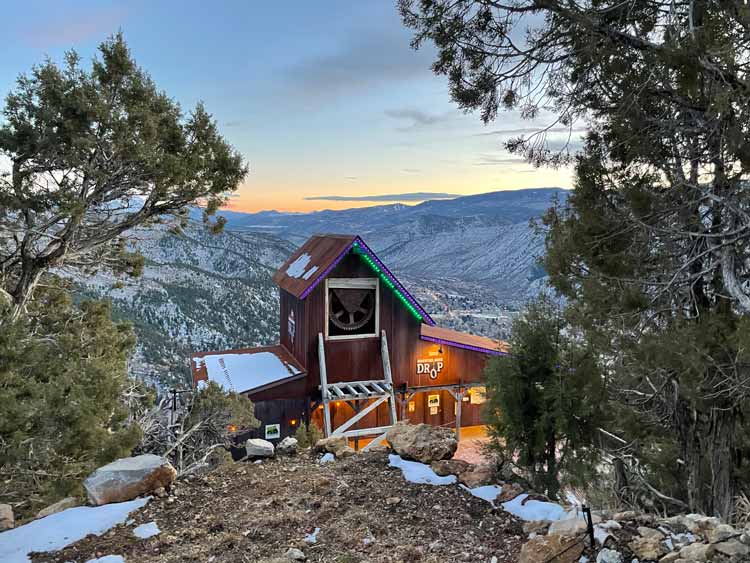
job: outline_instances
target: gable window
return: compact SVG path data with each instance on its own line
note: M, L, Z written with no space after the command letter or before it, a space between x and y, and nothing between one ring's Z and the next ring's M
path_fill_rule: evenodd
M326 338L331 339L347 339L379 336L379 280L375 278L327 278L326 283Z

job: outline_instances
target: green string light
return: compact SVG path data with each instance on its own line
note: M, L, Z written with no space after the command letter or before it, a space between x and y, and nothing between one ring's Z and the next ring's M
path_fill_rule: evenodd
M396 296L417 319L421 322L424 318L421 314L401 292L389 278L381 269L370 257L369 255L362 251L358 243L356 241L353 246L355 253L362 257L366 262L378 275L381 280L393 291Z

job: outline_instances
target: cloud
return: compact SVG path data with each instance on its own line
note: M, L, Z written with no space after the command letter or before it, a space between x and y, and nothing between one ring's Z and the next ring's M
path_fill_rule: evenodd
M491 154L484 154L479 156L478 160L474 164L474 166L490 166L516 164L524 164L525 160L521 158L509 156L499 156Z
M422 172L422 170L417 168L403 168L402 167L401 172L411 174L417 174Z
M392 83L416 80L431 75L430 66L434 57L434 50L427 46L416 52L409 47L410 34L400 26L384 28L371 27L365 31L351 34L340 41L334 50L308 57L287 67L280 75L277 82L287 95L317 103L328 103L342 96L354 93L381 89Z
M580 127L575 127L571 128L567 127L552 127L546 130L542 127L529 127L525 128L501 129L479 133L472 135L477 137L488 136L501 136L522 135L540 133L544 132L549 133L568 133L573 134L586 132L586 128Z
M54 20L36 24L21 32L22 37L33 47L42 49L60 46L68 47L98 35L102 39L116 32L125 18L127 11L122 7L115 6L97 10L89 10L75 13L69 12L65 22L58 18Z
M358 177L356 176L346 176L344 177L346 180L353 181L358 180Z
M352 196L330 195L305 197L305 200L314 201L331 201L374 202L420 201L440 199L452 199L460 196L456 194L437 192L409 192L411 193L391 194L383 194L363 196Z

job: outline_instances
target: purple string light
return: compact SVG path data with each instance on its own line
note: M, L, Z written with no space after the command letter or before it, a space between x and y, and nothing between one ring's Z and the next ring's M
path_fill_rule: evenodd
M423 335L419 336L423 340L445 345L457 347L487 354L502 356L507 355L509 353L470 345L442 339Z

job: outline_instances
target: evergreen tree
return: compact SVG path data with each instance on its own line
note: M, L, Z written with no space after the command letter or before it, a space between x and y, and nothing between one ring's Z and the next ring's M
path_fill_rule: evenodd
M495 449L500 452L505 463L514 463L528 474L533 487L553 498L559 494L561 478L578 485L589 483L600 455L597 449L599 426L606 425L603 406L605 397L603 381L592 350L569 336L566 324L559 307L547 298L543 297L531 303L525 313L514 322L509 356L493 358L485 370L488 394L485 416Z
M123 393L127 384L127 358L135 345L130 325L111 322L109 303L88 301L76 308L65 290L58 287L41 289L29 304L28 314L14 321L9 320L10 308L6 306L0 313L5 317L0 337L0 472L3 476L0 486L0 498L17 506L22 514L29 514L43 505L79 490L81 480L99 465L128 454L139 438L137 427L127 424L127 410L123 402Z
M576 164L575 194L548 216L547 267L554 284L570 301L574 320L602 358L625 443L616 452L623 464L636 468L641 487L669 507L730 516L743 460L748 458L744 412L750 391L746 351L748 314L750 310L750 208L747 185L750 168L750 90L748 86L750 6L743 2L648 0L605 0L574 2L566 0L400 0L405 23L416 30L415 44L432 39L440 52L433 70L448 77L453 97L462 108L480 110L484 121L492 121L500 108L518 109L525 118L553 114L556 122L532 135L509 140L506 146L538 163L559 164L570 156L553 150L544 138L548 132L587 126L587 144ZM652 463L668 452L674 457L660 468ZM649 480L655 475L662 484L674 484L662 492Z
M0 125L0 153L10 161L10 170L0 175L0 294L13 303L13 318L18 318L42 274L52 268L64 266L91 267L111 267L121 271L137 272L143 262L129 252L123 235L133 228L172 216L184 216L189 205L204 204L206 222L239 184L248 171L239 154L227 144L201 103L186 117L177 103L159 90L147 74L134 63L121 33L100 45L100 56L89 71L82 69L78 54L69 51L62 68L49 60L18 79L16 89L8 95ZM222 227L221 218L213 227Z

